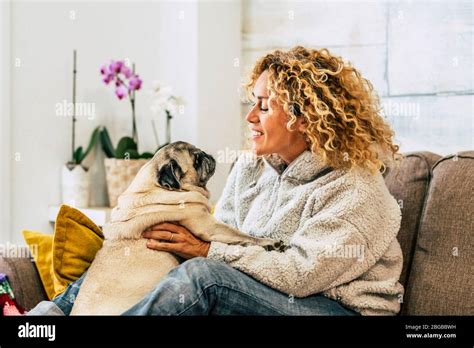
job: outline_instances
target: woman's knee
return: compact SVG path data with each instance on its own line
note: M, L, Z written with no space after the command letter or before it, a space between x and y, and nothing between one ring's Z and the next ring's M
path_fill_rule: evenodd
M210 285L218 283L229 266L220 262L202 257L197 257L186 261L179 266L179 270L192 280L194 282L198 282L202 285Z

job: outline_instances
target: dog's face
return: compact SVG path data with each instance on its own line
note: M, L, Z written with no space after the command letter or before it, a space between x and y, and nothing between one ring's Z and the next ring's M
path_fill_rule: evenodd
M179 141L165 146L157 152L151 161L156 171L156 184L167 189L176 190L184 187L195 186L200 187L206 190L206 184L215 172L216 164L214 158L210 155L190 144L185 142Z

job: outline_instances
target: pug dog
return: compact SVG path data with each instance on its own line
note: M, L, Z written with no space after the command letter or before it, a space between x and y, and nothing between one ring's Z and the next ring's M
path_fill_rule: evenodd
M142 235L145 229L161 222L175 222L185 227L196 236L207 242L217 241L229 244L250 245L258 245L270 250L281 248L281 242L270 239L249 236L217 220L210 214L209 195L206 184L215 172L216 163L213 157L186 142L175 142L160 149L149 162L143 166L125 192L119 197L117 206L111 211L111 221L103 227L104 242L91 265L75 300L71 315L117 315L124 312L145 297L169 271L180 264L180 259L169 252L151 250L146 247L146 240Z

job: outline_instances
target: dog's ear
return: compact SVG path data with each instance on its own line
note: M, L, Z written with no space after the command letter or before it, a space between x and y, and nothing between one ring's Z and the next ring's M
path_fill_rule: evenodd
M180 189L180 180L183 173L182 172L181 168L176 161L173 159L166 164L162 166L159 170L157 174L157 180L159 185L163 187L167 187L170 189Z

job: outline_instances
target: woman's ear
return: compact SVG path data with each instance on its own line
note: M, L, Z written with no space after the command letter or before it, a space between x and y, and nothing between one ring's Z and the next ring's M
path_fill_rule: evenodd
M308 124L307 120L303 117L299 117L297 120L296 124L297 126L297 130L301 132L305 132L307 130Z

